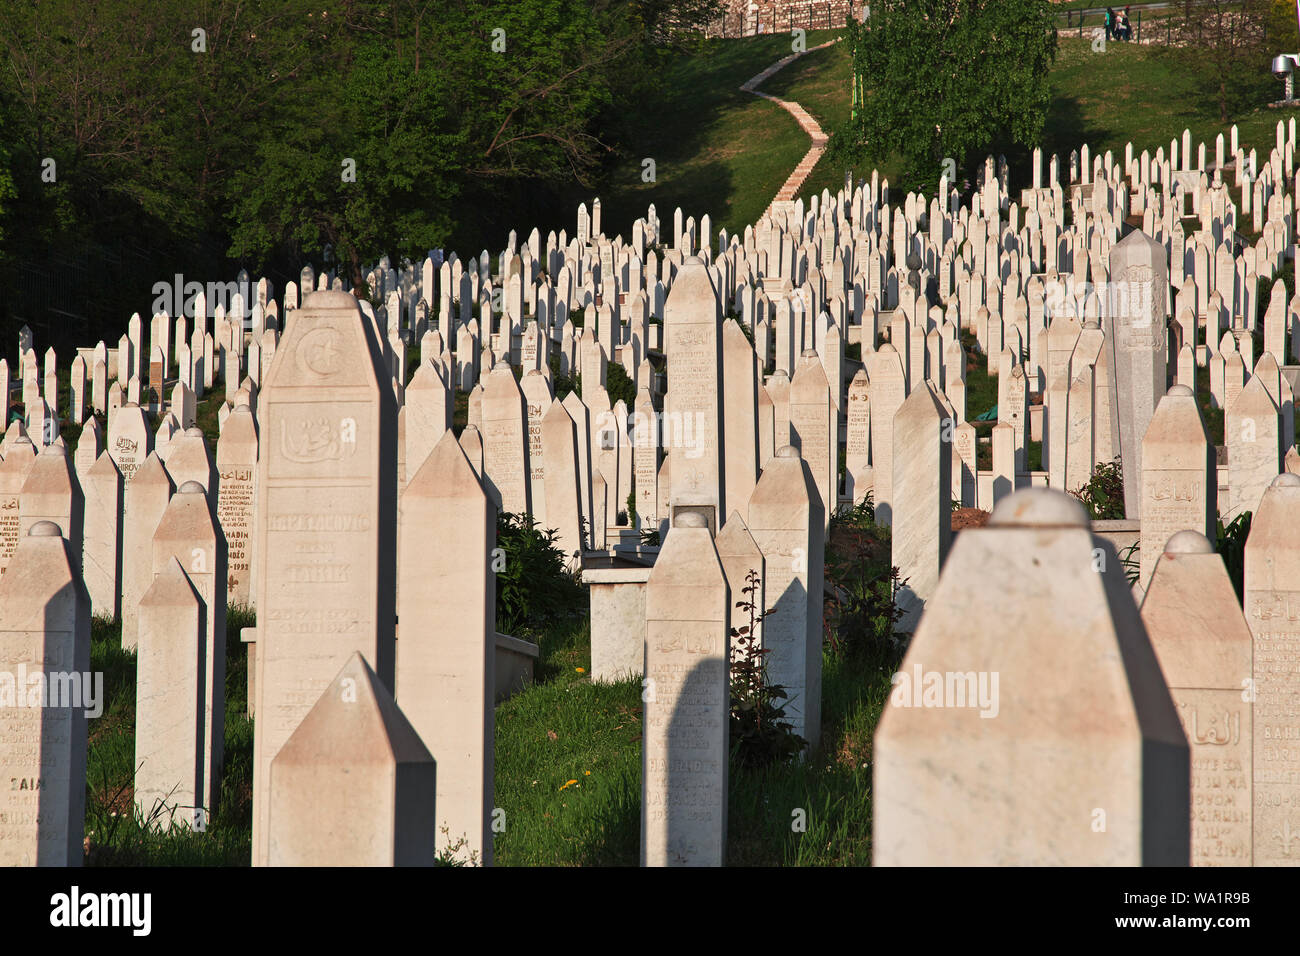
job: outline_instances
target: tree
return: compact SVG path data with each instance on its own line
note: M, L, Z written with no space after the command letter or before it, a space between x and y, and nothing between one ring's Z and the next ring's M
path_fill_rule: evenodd
M864 100L838 138L840 150L865 154L880 162L896 151L903 158L905 179L914 188L935 186L949 158L961 169L979 152L998 144L1034 145L1042 132L1050 97L1047 75L1056 53L1055 13L1047 0L885 0L871 5L871 16L859 24L850 19L846 35L853 51L853 72Z
M1218 110L1220 122L1228 123L1231 115L1256 108L1268 97L1276 82L1270 75L1269 64L1273 53L1294 52L1296 45L1296 8L1289 3L1289 12L1271 0L1184 0L1171 23L1169 55L1193 78L1202 98ZM1273 40L1268 39L1271 31L1281 33Z

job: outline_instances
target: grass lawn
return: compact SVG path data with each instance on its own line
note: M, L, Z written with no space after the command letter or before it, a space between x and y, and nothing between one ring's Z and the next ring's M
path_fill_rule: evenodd
M738 87L791 51L791 36L781 34L734 40L711 40L670 60L659 77L667 91L666 103L641 115L640 136L628 145L626 161L614 171L602 191L602 227L605 234L631 236L631 222L645 214L649 204L654 203L661 222L671 231L674 208L680 206L686 216L710 214L715 242L718 229L725 227L733 234L756 221L808 148L808 140L787 111ZM831 38L837 31L821 30L807 34L809 47ZM644 159L655 161L655 181L642 182Z
M600 684L590 681L590 635L585 612L540 631L520 632L540 645L534 684L496 708L496 805L505 812L505 828L495 839L497 865L638 865L640 848L642 702L640 681ZM823 654L823 745L800 762L756 770L733 767L730 786L729 861L732 865L846 865L870 863L870 807L871 740L901 655L901 646L867 640L848 652ZM119 624L96 618L92 631L92 670L105 673L105 713L90 723L86 821L87 865L248 865L251 849L253 723L247 719L247 648L239 639L241 629L256 623L250 610L233 607L228 611L225 758L219 809L202 834L177 826L167 833L139 817L133 806L136 654L121 650ZM877 562L889 554L873 525L860 517L838 520L831 540L872 541ZM199 420L213 428L220 396L215 393L199 404Z

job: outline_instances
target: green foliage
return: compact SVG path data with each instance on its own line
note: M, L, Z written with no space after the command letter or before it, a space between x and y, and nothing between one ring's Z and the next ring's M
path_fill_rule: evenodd
M1221 519L1217 520L1216 537L1216 551L1221 557L1235 589L1239 602L1244 601L1244 549L1249 536L1253 517L1252 512L1241 512L1225 526Z
M1126 580L1131 587L1137 583L1140 577L1140 541L1136 541L1118 554Z
M501 512L497 522L497 546L504 554L504 560L496 572L496 626L498 631L518 636L530 629L542 629L580 613L584 608L587 595L576 574L568 570L567 558L555 543L557 531L539 529L531 516Z
M1014 143L1028 148L1037 141L1046 119L1049 102L1048 72L1056 53L1055 12L1046 0L885 0L871 5L871 16L861 25L850 19L845 34L854 51L854 75L863 92L864 103L838 135L837 157L850 158L857 151L882 158L894 150L902 155L907 180L917 186L933 187L939 179L945 159L951 158L961 170L984 153Z
M776 607L760 613L755 599L760 589L760 576L756 570L750 568L735 606L748 623L730 629L730 736L732 761L735 766L752 769L787 760L797 754L808 744L783 717L788 695L784 687L770 682L765 659L772 649L760 647L757 627L762 621L776 613Z
M895 646L894 628L903 615L896 602L898 590L905 583L897 567L891 565L888 529L876 524L872 499L870 495L853 508L842 509L832 516L825 561L825 574L833 594L825 599L824 616L827 649L832 656L842 658L853 657Z
M1117 457L1110 462L1096 465L1088 482L1079 489L1070 492L1084 504L1093 520L1108 520L1123 519L1125 515L1123 477L1121 459Z
M606 379L605 388L608 395L611 408L620 400L624 401L629 413L635 408L636 392L635 384L619 362L610 361L606 368Z
M1267 68L1273 54L1293 50L1296 45L1296 9L1293 3L1274 4L1271 0L1207 0L1194 4L1186 2L1176 5L1167 26L1169 45L1160 52L1192 81L1192 94L1203 108L1216 112L1221 123L1228 123L1231 116L1252 111L1270 99L1281 99L1281 86Z
M562 401L571 392L575 392L581 398L581 378L580 373L575 372L571 375L562 373L558 354L552 354L549 359L549 364L552 375L552 381L556 400Z

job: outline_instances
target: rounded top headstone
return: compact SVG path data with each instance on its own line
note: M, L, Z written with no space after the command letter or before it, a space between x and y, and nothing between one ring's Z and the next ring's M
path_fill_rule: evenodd
M1170 554L1212 554L1215 550L1214 544L1204 535L1193 530L1183 530L1172 535L1165 546L1164 551Z
M819 355L818 351L814 348L802 350L802 357L806 359L817 358Z
M309 309L358 309L358 301L355 296L348 292L332 290L312 291L303 297L300 308L304 310Z
M785 445L776 451L775 457L783 459L796 459L800 458L800 453L798 449L791 445Z
M184 435L187 437L195 437L202 438L204 437L204 433L202 429L196 426L190 426L184 430Z
M681 528L707 528L707 521L704 515L700 513L687 511L679 514L674 518L674 527Z
M197 481L189 480L183 483L178 490L178 493L185 494L205 494L206 492L202 484Z
M1015 527L1088 527L1089 519L1086 510L1078 500L1063 492L1047 488L1029 488L1015 493L1003 499L996 505L988 522L988 526Z
M1081 328L1088 330L1095 330L1101 328L1100 320L1094 317L1086 319Z
M1191 388L1185 385L1174 385L1168 389L1166 394L1171 397L1182 398L1193 398L1194 394Z
M34 523L29 530L28 535L34 537L56 537L61 536L61 529L54 521L42 520Z
M1270 487L1275 488L1283 488L1290 489L1300 487L1300 476L1289 472L1285 472L1277 476L1271 483Z
M135 402L128 401L123 403L122 408L137 408L140 406Z

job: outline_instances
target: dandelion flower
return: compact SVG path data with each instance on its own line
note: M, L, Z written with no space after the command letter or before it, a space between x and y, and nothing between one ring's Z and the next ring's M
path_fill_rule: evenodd
M588 770L583 772L585 776L590 776L592 771Z
M559 788L559 791L561 792L569 787L578 783L577 779L569 779L564 785Z
M576 666L575 671L580 674L584 674L585 673L585 669L581 667L577 667Z

